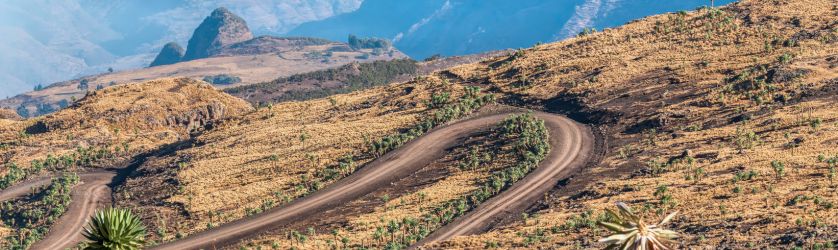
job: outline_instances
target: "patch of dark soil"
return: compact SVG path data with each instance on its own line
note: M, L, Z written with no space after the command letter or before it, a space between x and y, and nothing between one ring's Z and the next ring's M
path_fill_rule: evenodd
M804 69L793 69L787 68L781 67L783 68L775 68L769 69L766 75L766 83L786 83L791 82L796 79L810 73L810 70Z
M562 94L547 100L542 104L548 112L557 113L566 115L570 118L582 123L598 125L611 124L616 124L623 115L622 113L615 111L593 108L586 105L582 102L580 97L566 94Z
M42 121L39 121L25 128L25 132L28 134L33 135L38 134L45 133L50 131L46 124Z
M667 124L667 120L664 117L658 116L637 123L626 128L624 133L629 134L637 134L646 131L650 129L659 129Z
M168 221L177 221L176 217L188 217L185 207L180 204L164 203L163 201L177 192L179 184L176 177L177 172L177 162L163 162L168 156L174 154L177 150L187 147L195 146L195 141L191 139L162 146L157 149L133 158L126 168L119 169L110 186L113 190L111 199L115 207L131 207L136 209L137 214L142 215L142 220L149 228L164 229L169 232L175 232L174 224L160 224ZM145 207L162 206L166 206L171 214L163 215L150 211ZM171 220L161 220L162 216ZM152 239L156 239L157 235L153 234Z

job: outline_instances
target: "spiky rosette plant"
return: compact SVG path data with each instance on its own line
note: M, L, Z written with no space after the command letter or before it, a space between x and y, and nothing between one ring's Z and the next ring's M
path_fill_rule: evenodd
M146 229L138 217L134 216L128 209L112 208L108 208L104 210L99 210L93 215L82 233L89 241L84 250L132 250L141 249L145 243Z
M670 221L678 212L674 212L666 216L659 224L646 224L641 217L635 214L629 206L621 202L617 202L616 205L618 209L616 212L610 209L606 209L606 213L612 217L611 222L599 221L598 224L615 233L608 237L600 239L599 241L607 244L606 249L626 249L649 250L668 250L672 244L674 239L678 237L677 233L660 227Z

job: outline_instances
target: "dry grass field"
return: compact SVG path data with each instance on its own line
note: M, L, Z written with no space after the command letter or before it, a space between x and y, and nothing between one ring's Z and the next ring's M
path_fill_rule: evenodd
M21 121L0 118L1 155L7 165L14 162L26 169L30 160L72 152L78 146L112 147L126 143L151 154L115 193L115 205L131 208L142 216L154 242L168 241L236 220L298 198L332 183L317 174L342 163L355 168L376 158L366 149L370 142L410 127L434 110L429 104L438 93L449 92L452 100L465 94L465 86L478 86L495 93L504 104L558 112L596 127L604 144L604 156L549 193L524 214L502 219L491 231L425 246L432 249L584 249L605 247L596 240L608 234L595 223L606 218L603 211L619 201L629 204L653 222L674 211L680 212L666 227L682 234L677 248L706 249L832 249L838 239L838 172L838 4L830 0L744 0L724 7L652 16L617 27L438 72L414 80L316 100L279 103L257 109L206 84L186 79L167 79L103 89L52 115ZM393 184L411 189L385 188L347 205L350 209L335 211L246 241L241 247L256 249L280 248L322 249L341 240L379 247L375 232L393 220L420 216L429 208L472 190L491 170L510 162L501 154L481 168L461 171L457 164L471 145L489 142L475 138L414 175ZM308 237L305 243L287 238L292 229ZM174 148L152 150L170 143Z
M189 138L190 133L201 130L214 121L247 113L253 109L247 102L217 91L210 85L199 81L184 79L162 79L121 87L107 88L94 92L76 102L73 106L51 115L21 121L11 120L0 120L1 155L5 166L0 172L5 172L10 164L15 164L24 169L28 168L33 160L43 161L49 156L57 157L71 154L81 148L107 149L114 151L128 149L131 156L168 144Z
M603 247L595 241L608 232L595 226L606 208L621 200L643 211L652 222L673 211L681 212L669 227L682 234L681 246L693 248L792 248L823 249L833 247L838 236L836 165L838 158L838 108L835 97L838 92L838 7L834 1L816 0L794 1L744 1L722 8L654 16L620 27L522 51L516 56L450 69L451 73L468 82L486 82L529 103L543 103L547 108L600 124L608 138L608 153L599 165L586 169L564 187L556 190L542 208L531 211L530 219L503 226L484 234L457 238L434 246L442 248L479 248L490 246L505 248L580 248Z
M304 102L287 102L264 107L255 112L223 122L213 129L196 137L189 147L164 156L151 159L140 167L136 178L130 179L124 188L119 189L118 204L138 209L153 228L159 228L158 237L167 240L199 231L255 213L291 200L330 183L316 178L315 173L336 164L347 155L355 157L353 169L375 158L365 150L371 141L414 125L419 117L433 111L424 102L429 100L433 93L449 92L455 98L463 93L463 86L443 83L437 78L425 78L418 81L376 88L361 92ZM165 221L178 221L174 225Z
M233 116L239 116L254 110L247 102L220 92L208 84L184 78L180 79L162 79L139 84L108 88L91 93L68 108L50 115L26 120L0 120L0 154L4 163L0 167L0 186L4 189L12 185L40 177L54 175L59 172L85 172L95 168L122 168L132 162L141 160L143 154L155 151L188 138L216 121ZM7 217L14 215L4 214L4 222L0 227L0 245L7 246L6 235L28 235L4 223L14 220ZM13 207L27 205L28 199L18 199L4 204L9 206L4 212L11 211ZM41 212L51 208L41 207Z
M278 246L294 246L300 249L345 248L370 248L379 249L388 247L388 243L415 242L410 235L419 233L407 228L412 222L428 226L429 233L440 226L428 224L426 220L437 208L443 207L445 203L464 197L481 187L482 183L491 176L492 172L499 171L515 164L516 160L510 145L500 140L498 131L494 130L485 132L470 138L462 145L452 149L446 156L435 161L409 177L393 183L387 188L381 189L349 204L340 207L338 211L331 211L320 218L302 221L284 229L269 233L243 243L246 247L268 249Z

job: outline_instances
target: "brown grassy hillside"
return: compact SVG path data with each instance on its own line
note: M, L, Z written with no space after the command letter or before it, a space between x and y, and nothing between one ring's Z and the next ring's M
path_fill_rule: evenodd
M151 228L159 231L153 238L170 240L179 235L186 235L274 207L327 185L335 180L322 179L318 173L344 162L347 156L352 157L352 169L375 158L367 150L370 142L414 125L420 117L436 111L425 103L435 94L444 92L452 94L452 99L463 94L463 86L443 83L437 78L423 78L413 82L375 88L360 92L303 102L289 102L272 105L247 115L225 122L195 138L191 145L176 152L146 161L120 191L118 205L137 208Z
M352 63L339 67L297 74L272 80L272 81L229 88L223 90L230 94L241 98L255 104L262 104L280 102L292 100L307 100L325 97L330 95L353 92L391 83L407 81L418 75L426 75L452 66L475 62L494 57L511 53L511 51L503 50L471 55L447 57L419 62L409 59L381 60L373 62L357 63Z
M83 151L107 152L118 156L131 156L154 149L162 145L169 144L189 138L190 133L204 129L214 121L233 116L239 116L251 111L252 107L244 101L219 92L209 85L199 81L184 79L164 79L121 87L109 88L93 92L68 108L54 114L42 117L20 121L4 120L0 124L0 137L2 141L0 152L4 164L1 172L5 173L12 164L27 170L35 160L43 163L48 158L74 157L79 158ZM118 167L105 164L100 167Z
M607 153L598 165L587 168L531 210L524 222L517 215L501 221L496 230L437 244L442 248L522 247L602 247L594 241L606 233L593 225L614 201L625 201L651 218L676 210L682 212L670 227L683 234L682 243L686 246L754 247L779 245L812 247L835 239L834 202L838 202L830 163L838 138L834 100L836 92L836 40L835 5L826 1L812 1L770 2L746 1L722 8L654 16L622 27L521 51L513 55L457 67L440 73L430 81L483 85L502 94L506 103L566 113L573 118L599 126L607 140ZM431 89L404 95L406 86L425 86L428 82L419 81L318 100L280 104L244 117L197 138L196 146L146 163L142 174L122 190L125 206L138 206L162 239L171 239L253 213L300 195L307 188L294 187L294 179L309 178L314 171L363 146L363 134L354 129L389 132L410 123L419 109L402 109L396 100L419 103ZM370 236L369 228L360 226L347 234L359 240ZM164 191L147 191L146 187L168 182ZM374 211L356 218L381 215ZM346 105L364 108L344 110Z
M607 232L592 225L615 201L623 201L643 211L647 218L656 218L672 211L681 211L670 227L683 234L682 245L733 248L781 246L822 247L838 239L836 165L827 161L838 158L838 106L835 101L838 88L838 7L834 1L818 0L792 1L744 1L722 8L653 16L618 28L521 51L515 56L450 69L460 81L486 83L522 102L569 114L574 118L599 124L608 138L608 153L600 164L586 169L564 187L556 189L549 199L533 209L529 220L511 219L512 223L483 234L458 238L435 247L478 248L486 246L540 248L548 247L569 248L602 247L594 242Z
M789 248L825 249L838 243L838 183L838 104L838 4L830 0L745 0L725 7L653 16L620 27L523 50L513 54L453 68L411 81L313 100L276 104L254 111L243 101L189 80L164 80L105 89L52 116L23 121L0 120L4 163L21 162L73 150L78 145L119 145L124 142L146 148L181 141L180 147L148 158L115 194L116 205L136 210L150 229L152 242L168 241L247 216L295 199L334 181L320 178L321 174L345 163L351 170L375 158L369 151L370 142L409 127L437 108L430 104L442 93L450 93L452 100L465 95L465 85L478 85L496 93L504 104L558 112L596 127L606 153L522 214L500 219L491 231L437 243L427 248L461 249L508 248L578 249L604 247L595 241L608 233L595 224L604 219L603 210L618 201L626 202L652 222L673 211L680 212L667 227L682 234L678 248L716 249ZM331 239L326 233L336 228L352 240L370 242L381 220L417 214L412 179L406 179L349 205L372 204L360 210L328 212L323 220L337 223L318 226L311 243L314 249ZM449 178L432 179L426 193L440 193L429 201L439 201L481 175L454 171L456 159L466 152L463 145L425 169L450 171ZM266 247L272 242L291 244L283 239L287 232L281 229L248 241ZM375 196L391 192L407 198L383 201Z
M0 108L0 119L15 120L20 120L21 118L15 111L10 109Z

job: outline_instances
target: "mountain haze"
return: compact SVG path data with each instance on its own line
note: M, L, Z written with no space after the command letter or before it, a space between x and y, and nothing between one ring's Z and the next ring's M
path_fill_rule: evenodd
M698 0L649 2L641 0L569 0L563 1L541 0L523 0L517 1L495 0L474 1L462 0L394 1L381 0L368 0L363 2L358 10L322 20L302 24L287 34L292 35L320 37L335 40L345 39L348 34L392 39L398 48L414 58L424 58L435 54L450 55L472 54L490 50L527 47L539 42L550 42L574 36L585 28L601 29L616 26L637 18L660 13L694 9L700 6L709 5L709 1ZM717 5L729 3L733 0L716 1Z
M110 68L118 71L146 67L154 60L157 53L165 44L174 41L185 47L195 28L214 8L225 7L236 13L252 25L253 32L259 35L280 35L301 23L325 18L357 9L362 0L270 0L260 1L216 0L200 1L188 0L154 1L117 0L109 1L68 0L47 0L43 1L0 1L0 30L4 35L0 43L0 97L6 97L31 90L38 84L44 85L105 72Z

